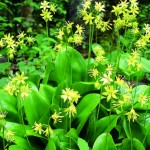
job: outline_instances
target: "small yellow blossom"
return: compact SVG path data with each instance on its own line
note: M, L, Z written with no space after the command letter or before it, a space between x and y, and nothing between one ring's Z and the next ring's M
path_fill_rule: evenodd
M6 116L7 112L0 111L0 119L4 119Z
M72 103L69 107L64 110L64 112L66 112L69 116L70 119L72 114L73 117L77 112L76 108Z
M40 134L40 135L45 131L41 128L43 127L41 123L39 123L39 124L35 122L33 127L32 127L35 132Z
M28 77L24 76L24 72L20 73L22 74L16 73L16 76L10 80L13 82L17 82L17 84L24 84L26 79L28 79Z
M98 76L99 75L99 71L95 68L89 70L89 74L92 78L93 76L95 80Z
M91 4L91 0L84 0L84 3L82 5L84 10L90 9Z
M105 5L100 2L95 2L95 6L94 6L96 11L99 12L105 11L104 7L105 9Z
M54 4L50 4L50 9L55 15L55 13L57 10L55 5Z
M80 35L83 34L84 30L84 29L81 25L77 24L76 26L76 30L75 33Z
M87 14L89 13L85 14L85 17L84 15L83 19L85 22L85 24L89 24L92 25L93 23L94 16L93 18L92 13Z
M135 66L138 61L134 58L134 57L130 56L128 60L127 58L128 66L136 67Z
M46 137L48 137L53 134L53 130L49 125L44 132L42 133L44 133Z
M116 77L116 79L115 83L120 86L122 87L125 83L125 81L119 77Z
M46 9L47 10L42 10L42 14L40 14L45 21L47 22L48 20L51 21L52 21L53 14L52 16L51 12Z
M17 34L17 37L19 40L25 37L26 34L23 32L25 31L21 32L20 32L18 36Z
M141 104L141 106L148 105L148 96L143 93L141 93L138 98L138 102L142 103Z
M136 119L137 121L137 119L139 116L135 111L133 108L129 111L131 112L126 113L127 117L130 123L131 119L132 121L133 123Z
M28 44L34 43L35 40L34 39L32 36L28 36L27 38L26 36L27 43L30 43Z
M40 8L44 10L45 10L50 7L49 4L50 3L44 0L45 1L41 2L41 4Z
M0 42L0 48L3 48L5 45L3 39L1 39Z
M56 113L58 112L55 110L54 114L50 117L54 120L54 124L56 124L58 122L62 122L61 118L65 117L64 116L60 116L61 112Z
M28 84L24 85L23 84L20 88L20 96L23 100L24 99L29 96L30 88Z
M63 29L59 29L58 33L57 38L61 40L63 39L64 32Z
M114 87L112 85L110 86L105 87L105 92L101 93L106 96L107 96L107 102L112 98L117 99L116 92L117 94L118 90L114 90Z
M64 90L62 90L62 94L61 97L64 101L64 103L67 99L68 100L70 104L74 102L77 103L79 98L81 97L79 93L77 92L79 91L74 91L73 89L67 88Z
M7 141L14 142L15 140L15 136L14 138L15 133L10 130L7 130L5 134L5 137Z
M141 63L137 63L139 64L136 64L136 67L137 71L141 71L142 68L143 70L143 67Z
M104 74L102 79L100 81L104 82L103 83L103 85L107 85L111 83L112 81L113 83L113 79L109 76L111 76L111 73L107 73L109 74Z
M81 45L83 41L83 36L82 36L79 34L74 34L73 39L74 43L77 45Z

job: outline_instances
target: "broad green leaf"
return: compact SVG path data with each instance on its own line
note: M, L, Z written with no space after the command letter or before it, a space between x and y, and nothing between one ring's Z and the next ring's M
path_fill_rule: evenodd
M77 144L80 150L89 150L89 147L87 142L81 138L78 138Z
M84 59L80 53L74 49L68 46L67 49L64 49L59 52L56 57L55 64L56 69L57 83L61 83L59 82L66 80L67 78L69 82L73 82L84 81L86 78L87 71L86 68L86 64Z
M71 128L67 133L65 136L70 138L75 141L77 141L78 137L76 130L73 128Z
M45 98L49 104L52 104L52 98L54 94L56 88L53 87L45 84L40 84L39 94L40 93L44 98L45 96Z
M8 78L4 77L0 79L0 88L4 87L8 82Z
M115 129L115 127L117 123L117 121L119 117L118 115L112 115L105 117L99 120L95 123L96 129L96 137L101 134L105 132L110 132L114 127Z
M49 104L45 98L45 97L42 96L38 91L32 90L30 93L29 97L24 102L24 106L27 119L30 125L33 125L36 120L36 122L40 121L42 123L46 123L47 125L50 116L49 115Z
M0 98L1 96L0 101L0 106L2 111L6 111L8 113L7 116L7 120L12 121L17 121L18 119L17 109L16 104L17 106L17 102L16 98L10 95L5 91L4 90L0 90Z
M92 112L97 106L99 103L101 99L100 98L100 94L91 93L93 94L89 94L84 97L81 100L77 106L77 116L75 120L74 119L74 124L78 124L77 131L78 135L84 126L89 116Z
M9 67L10 67L11 63L9 62L3 62L5 63L0 63L0 73L4 74L6 69Z
M45 150L50 150L51 149L52 150L56 150L56 148L55 144L51 138L50 138L47 145L46 146Z
M41 79L40 75L36 74L38 75L30 75L28 79L28 80L32 82L38 87L40 83L40 79Z
M139 96L143 94L148 97L149 95L150 97L150 86L144 85L139 85L135 87L134 87L132 91L132 94L134 98L134 104L135 102L134 108L140 110L148 110L146 109L150 108L150 104L148 102L148 105L143 105L142 107L142 105L139 101L138 103L138 98L141 97Z
M144 71L150 73L150 60L148 60L142 57L141 59L141 63L144 69Z
M7 150L26 150L24 148L18 145L13 145L9 146L9 149ZM27 150L28 150L28 149L27 148Z
M134 138L130 139L124 139L122 144L120 148L120 150L127 150L131 149L136 150L145 150L144 146L143 145L138 139ZM132 144L131 142L132 139ZM131 147L132 145L132 149Z
M99 135L94 144L92 150L117 150L117 149L114 142L112 137L110 133L104 133L100 135Z
M72 86L74 90L77 90L80 94L84 94L88 92L93 91L95 90L94 85L94 83L92 82L75 82Z

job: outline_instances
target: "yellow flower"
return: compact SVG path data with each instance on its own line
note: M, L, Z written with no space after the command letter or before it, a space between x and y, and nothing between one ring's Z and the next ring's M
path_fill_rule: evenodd
M34 43L34 38L32 36L28 36L27 38L26 36L27 42L27 43L32 44L30 43Z
M84 10L86 10L90 8L91 4L91 0L84 0L84 3L82 5Z
M116 92L117 94L118 90L114 90L114 88L111 84L111 86L105 87L105 92L101 93L106 96L107 96L107 102L112 98L117 99Z
M47 10L45 9L49 8L49 2L48 2L44 0L45 1L41 2L41 4L40 8L44 10Z
M104 74L102 79L99 81L102 81L104 86L105 85L112 83L110 82L113 82L113 79L109 76L111 76L111 73L107 73L109 74Z
M12 130L7 130L5 134L5 137L7 141L14 142L15 141L14 132L10 131Z
M58 33L57 38L61 40L63 39L64 32L63 29L59 29Z
M69 116L70 119L72 114L73 117L75 113L76 115L77 111L76 108L72 103L69 107L64 110L64 112L66 112Z
M146 27L142 28L145 30L146 34L149 34L150 32L150 25L148 24L143 25Z
M50 4L50 9L55 15L55 13L57 10L56 11L56 6L54 4Z
M4 46L4 42L2 38L0 41L0 48L3 48Z
M82 36L78 34L74 34L73 39L73 40L76 45L81 45L83 41L83 36Z
M93 18L92 13L88 13L90 14L85 14L85 17L84 15L83 19L85 22L85 24L91 24L89 25L93 24L93 22L94 16Z
M96 11L99 12L106 11L104 10L105 6L105 5L100 2L95 2L95 6L94 6Z
M52 17L54 16L50 14L52 13L46 9L47 10L42 10L42 14L40 14L45 21L47 22L48 20L51 21L52 21Z
M144 93L141 93L138 98L138 102L142 103L141 104L141 106L146 105L148 105L148 96L144 95Z
M98 57L97 55L95 59L98 63L102 64L106 64L107 62L107 58L102 55L98 55Z
M5 42L12 41L14 37L15 36L11 36L10 33L6 35L5 34L3 40L7 41Z
M138 62L134 57L130 56L128 60L127 58L128 65L134 67L135 67L136 63Z
M49 125L44 132L45 136L48 137L53 134L53 130Z
M39 124L35 122L33 127L32 127L35 132L40 134L40 135L44 132L42 128L42 124L40 122Z
M4 119L6 116L7 112L0 111L0 119Z
M125 83L125 81L119 77L116 77L116 79L115 83L120 86L123 86Z
M23 32L25 31L21 32L20 32L18 36L17 34L17 37L19 40L25 37L26 34Z
M114 69L112 64L108 64L106 70L106 72L107 70L110 75L113 70Z
M135 119L136 121L139 116L135 111L133 108L129 111L131 112L126 113L127 117L130 123L131 119L134 123Z
M24 85L23 84L20 88L20 97L23 99L29 96L30 89L28 84Z
M76 25L76 29L75 33L80 35L83 34L84 30L84 28L78 24Z
M89 74L92 78L93 76L95 80L96 78L99 74L99 71L95 68L89 70Z
M139 51L133 50L131 54L132 54L135 59L140 57L140 54L137 52Z
M16 75L13 79L12 77L12 82L17 82L18 86L20 84L24 84L26 79L28 79L28 77L24 76L24 72L20 73L22 74L16 73Z
M80 98L80 93L79 95L78 91L74 91L73 89L67 88L64 90L62 90L62 94L61 97L64 101L64 103L67 99L69 102L69 103L73 103L73 102L77 103L79 98Z
M54 120L54 124L56 124L58 122L62 122L61 119L62 118L65 116L60 116L61 112L56 113L58 112L55 110L54 114L50 117Z

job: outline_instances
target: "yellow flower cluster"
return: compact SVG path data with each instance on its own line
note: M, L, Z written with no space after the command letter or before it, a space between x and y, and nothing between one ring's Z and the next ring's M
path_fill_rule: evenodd
M41 4L40 8L42 9L42 13L40 14L45 21L45 22L50 21L52 21L53 15L54 14L56 14L54 13L58 10L56 10L56 6L53 4L48 4L50 3L44 0L45 1L41 2Z
M63 111L66 112L69 116L70 119L71 115L74 116L74 114L78 113L77 112L76 108L74 104L75 102L77 104L80 97L81 97L79 93L77 92L79 91L74 91L73 89L67 88L63 90L62 89L62 93L61 97L64 101L65 103L67 101L69 105L70 106Z
M96 28L103 32L105 32L107 30L111 29L110 25L111 25L109 21L104 21L103 18L104 14L103 13L105 10L105 5L101 2L95 2L94 7L93 6L91 0L84 0L83 4L82 5L82 9L81 7L80 13L82 17L85 22L85 24L94 25L95 23Z
M34 38L31 36L24 37L27 35L23 32L25 31L21 32L15 37L9 33L5 35L4 36L1 40L0 38L0 48L5 48L6 46L7 54L7 55L10 60L14 59L14 56L16 53L19 46L22 50L26 45L28 43L29 45L34 42Z
M53 134L53 128L52 130L51 126L39 123L37 123L35 122L32 128L33 128L33 130L37 133L41 135L43 135L48 138Z
M128 60L127 58L128 70L129 72L134 71L141 71L139 70L143 69L141 62L140 55L137 50L133 50L133 53L132 51L131 56L129 56Z
M117 30L122 29L120 28L131 27L134 29L137 29L137 25L138 25L136 21L136 17L139 12L138 4L137 0L129 0L129 2L127 2L127 0L123 1L121 1L117 6L113 6L113 8L112 12L116 14L115 15L117 18L118 19L114 20L114 25Z
M10 78L10 82L6 85L4 89L11 95L18 96L22 99L26 98L27 97L28 97L30 90L29 85L24 81L29 77L24 76L24 72L20 73L22 74L16 73L16 75L14 77Z
M66 22L66 26L65 26L61 29L59 29L56 37L57 37L60 42L59 44L55 46L55 50L58 51L60 51L61 50L64 43L70 44L72 43L77 45L81 45L83 41L83 38L84 28L78 24L74 27L77 29L73 32L73 27L74 23L72 22Z

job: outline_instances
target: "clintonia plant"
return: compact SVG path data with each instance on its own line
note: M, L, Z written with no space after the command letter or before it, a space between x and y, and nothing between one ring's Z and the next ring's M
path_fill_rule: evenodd
M136 16L138 13L138 4L137 0L121 1L117 6L113 6L112 13L115 13L116 18L112 24L103 20L103 15L105 11L105 7L104 3L98 2L92 4L91 0L84 0L82 6L81 15L85 24L90 26L88 28L78 24L76 25L72 22L67 22L56 34L56 40L54 40L45 46L39 48L39 52L44 48L51 47L49 52L56 50L52 59L51 53L47 53L49 61L45 62L41 61L45 67L41 74L36 76L34 73L29 74L22 71L15 74L11 73L6 79L7 83L1 83L0 96L0 145L3 145L3 149L7 149L11 150L22 149L29 150L33 149L42 150L47 150L51 149L56 150L76 149L85 150L128 150L142 150L150 148L149 137L150 139L150 125L149 121L150 115L150 85L146 83L140 85L138 81L142 81L146 73L150 73L150 61L144 57L143 48L147 46L149 35L149 26L147 23L144 28L144 33L141 34L137 23ZM7 34L0 40L0 47L6 49L9 60L14 59L18 52L16 47L21 43L25 46L30 47L32 37L27 40L25 37L26 33L22 32L17 36L16 42L13 35ZM92 38L96 35L99 29L101 33L111 29L117 33L117 37L116 50L109 52L99 43ZM48 21L52 21L52 10L54 9L49 2L43 1L41 4L42 13L41 15L46 22L46 29L48 32ZM88 58L84 58L83 55L76 50L76 46L82 45L84 39L84 32L86 28L89 29ZM126 36L128 31L132 31L133 37L132 43L125 44L122 39L129 40ZM25 51L21 56L25 58L26 54ZM136 37L135 32L142 35ZM46 41L51 38L45 37ZM14 50L9 53L10 49ZM122 36L121 31L124 31ZM40 36L35 38L37 40Z

